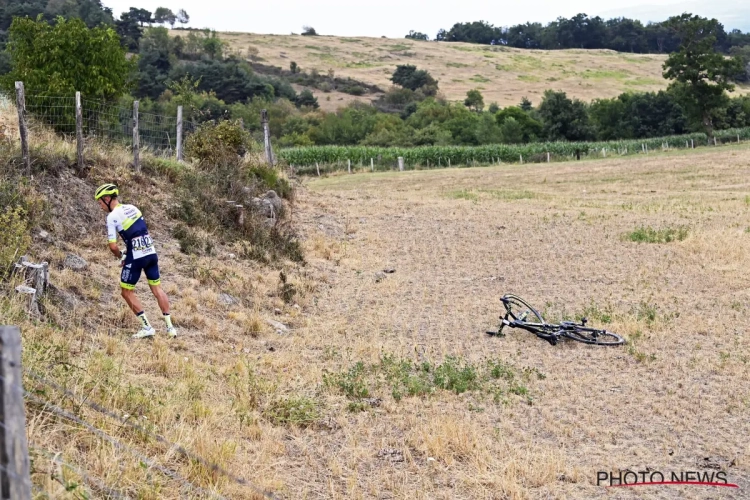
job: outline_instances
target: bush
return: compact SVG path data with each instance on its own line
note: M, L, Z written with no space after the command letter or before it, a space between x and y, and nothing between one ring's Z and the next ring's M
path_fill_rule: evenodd
M241 127L238 121L222 121L217 124L211 122L201 125L198 130L187 138L185 145L185 154L195 159L202 164L213 163L224 160L231 161L251 150L253 143L250 134Z
M362 87L358 85L354 85L352 86L346 87L341 91L343 92L351 95L358 96L364 95L365 91L366 90Z

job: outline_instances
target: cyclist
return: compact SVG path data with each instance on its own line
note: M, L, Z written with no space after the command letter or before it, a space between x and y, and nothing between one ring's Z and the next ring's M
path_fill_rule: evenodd
M155 333L145 314L143 307L135 293L135 286L139 280L142 271L145 271L149 286L163 314L169 337L176 337L177 333L171 321L169 299L161 287L157 253L154 244L140 210L132 205L118 203L119 192L116 185L107 183L97 189L94 197L103 211L108 212L107 226L109 249L121 262L121 295L143 326L132 338L152 337ZM124 252L119 249L117 242L118 232L127 247Z

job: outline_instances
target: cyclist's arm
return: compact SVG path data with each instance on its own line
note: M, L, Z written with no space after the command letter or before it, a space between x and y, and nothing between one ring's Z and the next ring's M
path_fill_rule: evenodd
M117 244L117 231L116 227L115 222L112 217L108 217L107 220L108 245L110 250L115 257L120 258L122 257L122 253L120 249Z

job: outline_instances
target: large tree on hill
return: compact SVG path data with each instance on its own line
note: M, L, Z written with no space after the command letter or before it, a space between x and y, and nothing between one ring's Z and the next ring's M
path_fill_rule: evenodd
M663 76L672 81L669 87L674 93L685 111L694 122L701 123L707 134L711 137L714 129L713 123L718 111L726 106L728 100L727 91L734 91L732 80L742 71L742 64L738 58L727 58L715 50L717 35L725 30L715 19L708 19L687 14L669 19L668 26L680 36L681 43L678 51L670 54L663 66L664 71Z
M161 24L168 23L172 28L174 25L177 20L177 16L169 9L164 7L159 7L155 10L153 18L155 23Z
M395 84L413 91L421 90L427 96L433 96L437 93L438 83L426 70L419 70L413 65L398 65L390 80Z
M15 81L23 81L29 95L74 95L74 91L80 91L85 97L107 99L119 97L128 89L134 68L134 62L127 59L116 32L110 27L88 28L81 19L66 20L59 16L53 26L41 19L15 18L9 30L8 50L13 64L13 70L0 80L0 85L11 92Z

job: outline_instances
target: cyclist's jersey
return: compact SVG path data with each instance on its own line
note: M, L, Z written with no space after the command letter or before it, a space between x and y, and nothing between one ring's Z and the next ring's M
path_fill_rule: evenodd
M126 263L130 263L137 259L156 254L156 250L153 241L148 232L148 229L141 213L135 206L126 204L118 204L107 217L108 242L116 244L118 232L125 243L127 248Z

